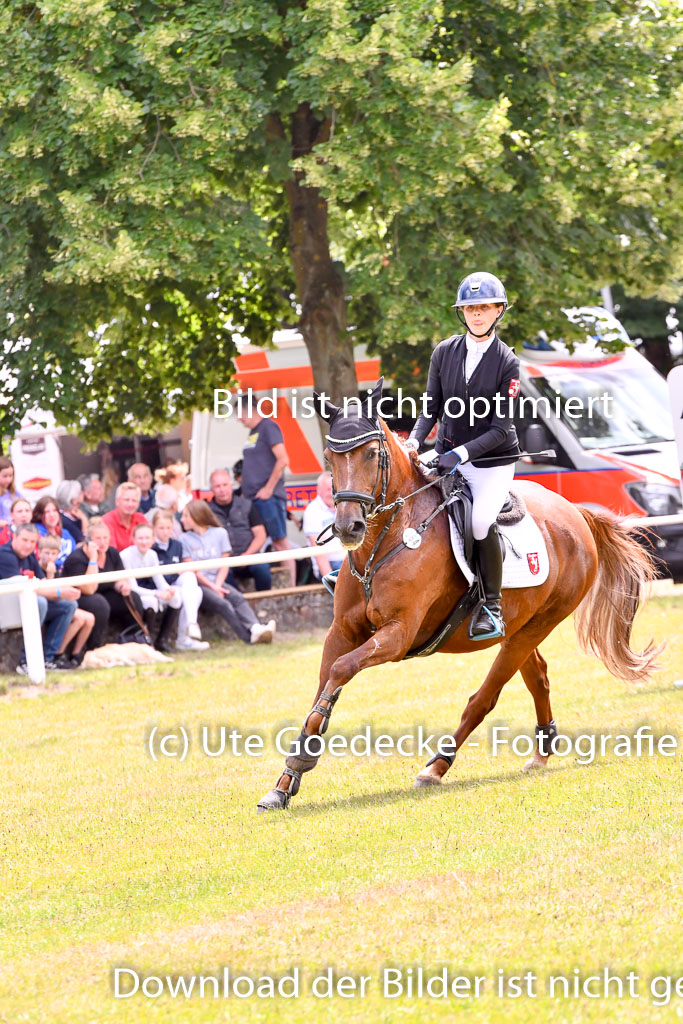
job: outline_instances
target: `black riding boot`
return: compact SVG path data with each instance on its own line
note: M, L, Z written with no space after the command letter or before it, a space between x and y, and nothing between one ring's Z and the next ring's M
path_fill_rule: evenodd
M501 609L501 592L503 559L500 539L497 526L493 524L490 528L487 537L483 540L476 541L477 558L485 595L485 603L471 621L469 635L472 640L480 640L491 639L505 635L505 626Z
M153 633L156 620L156 612L151 608L145 608L143 611L143 622L151 637Z
M171 641L171 634L176 628L180 613L180 609L175 609L167 606L162 617L158 636L155 642L155 648L159 651L168 653L174 651L174 645Z

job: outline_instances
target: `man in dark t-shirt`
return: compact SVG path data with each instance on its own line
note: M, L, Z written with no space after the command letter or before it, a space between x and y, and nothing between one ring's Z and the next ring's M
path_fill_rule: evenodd
M256 413L243 412L238 418L250 432L243 450L242 491L243 496L252 501L262 517L273 547L277 551L290 550L292 546L287 537L286 491L284 481L284 471L289 462L281 430L273 419L265 419ZM292 587L296 581L296 570L293 560L281 563L288 568Z
M218 469L211 474L210 481L213 497L209 504L222 526L226 528L231 542L231 555L248 555L259 552L265 543L267 536L262 516L254 504L242 495L235 495L230 474L226 469ZM228 582L237 586L236 580L253 577L256 591L261 591L271 589L271 574L269 564L256 564L232 568L228 576Z
M61 661L56 657L68 626L76 612L79 592L76 588L60 584L59 579L48 583L36 593L41 624L47 623L44 641L45 668L49 670L63 669L72 667L64 657ZM35 523L19 524L11 541L0 547L0 580L21 575L45 580L45 574L33 552L39 536ZM25 674L25 653L22 648L19 670Z

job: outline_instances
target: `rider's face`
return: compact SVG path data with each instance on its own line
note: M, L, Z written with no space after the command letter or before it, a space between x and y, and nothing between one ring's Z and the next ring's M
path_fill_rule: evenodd
M501 304L497 304L485 303L487 304L473 305L463 307L463 313L468 329L476 336L488 335L491 331L496 320L503 308Z

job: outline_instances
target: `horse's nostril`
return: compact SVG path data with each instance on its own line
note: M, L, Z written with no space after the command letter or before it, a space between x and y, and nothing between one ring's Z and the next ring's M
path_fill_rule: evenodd
M352 523L350 530L353 534L357 535L362 534L365 530L365 523L361 520L357 520Z

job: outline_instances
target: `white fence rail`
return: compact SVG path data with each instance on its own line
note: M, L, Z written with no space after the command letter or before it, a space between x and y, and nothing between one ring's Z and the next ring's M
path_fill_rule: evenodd
M39 590L49 587L73 586L78 587L84 584L114 582L132 578L145 578L155 575L173 575L191 571L203 571L209 569L296 560L313 557L317 555L339 554L343 549L337 540L315 548L309 547L279 551L169 564L131 570L126 569L50 579L14 577L0 582L0 603L6 604L2 599L18 593L20 615L28 677L33 683L42 683L45 679L45 664L37 596Z
M59 582L35 578L17 577L15 583L11 580L0 581L0 604L5 596L18 594L21 624L23 630L28 676L32 682L41 683L45 681L45 667L37 598L36 591L50 584L76 586L92 583L95 576L98 583L113 582L133 577L144 578L158 574L165 575L224 567L238 567L247 565L304 559L320 555L338 554L343 550L338 541L334 540L317 548L308 547L291 550L170 564L132 570L122 570L71 577L58 577ZM650 527L683 524L683 514L665 516L630 518L632 524Z

